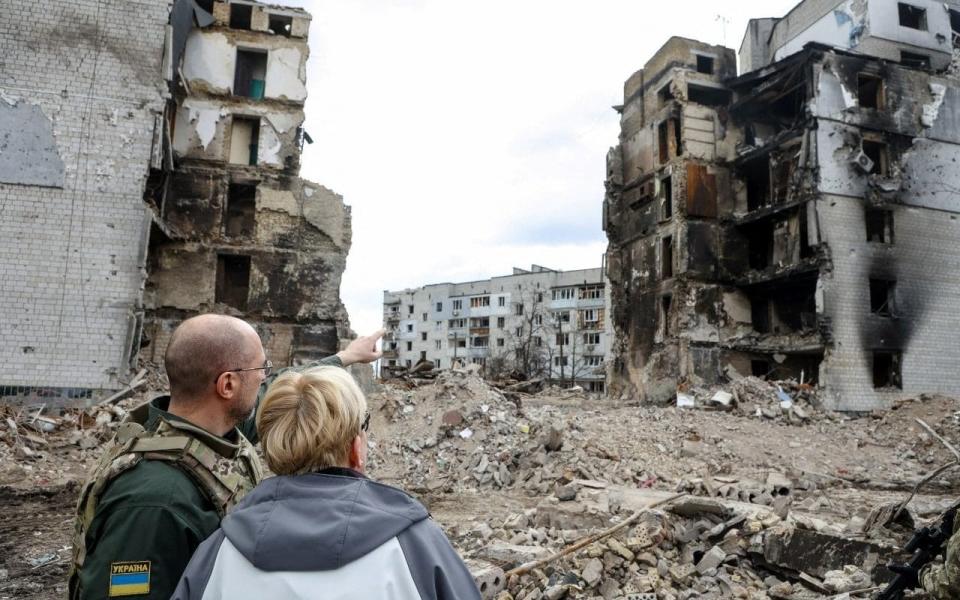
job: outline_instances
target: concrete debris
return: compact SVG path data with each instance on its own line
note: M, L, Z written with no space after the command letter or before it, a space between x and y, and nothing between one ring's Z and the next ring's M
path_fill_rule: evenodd
M631 598L654 593L660 598L710 597L813 598L862 589L887 577L883 566L909 530L897 525L863 534L863 525L878 499L902 499L922 473L950 460L950 453L910 420L929 411L939 415L935 428L945 436L960 435L960 419L951 399L926 397L899 404L896 410L857 420L817 408L815 390L796 381L769 382L744 376L723 387L689 386L681 392L695 398L697 410L602 403L584 393L579 403L569 404L570 393L548 388L515 402L508 393L466 370L444 370L433 380L409 388L405 380L387 384L369 401L377 409L372 430L371 473L417 494L446 527L456 547L466 556L508 573L501 589L488 584L489 598ZM510 570L544 558L624 520L631 513L678 492L688 494L613 535L520 576L509 577ZM923 518L929 519L948 499L923 496ZM824 450L846 439L843 461ZM934 485L942 492L955 481L950 478ZM784 394L792 400L791 408L782 408ZM465 439L459 434L467 428L473 435Z
M747 376L726 388L737 399L728 410L680 410L675 407L627 406L581 393L547 388L518 402L471 370L440 371L435 379L412 388L404 380L385 384L369 395L372 416L368 473L375 479L404 488L423 501L467 560L486 598L641 598L650 593L659 598L725 597L801 599L832 595L884 580L883 566L910 530L899 522L866 528L874 509L902 501L918 479L954 457L914 420L920 416L944 439L960 438L960 414L951 398L925 397L897 404L894 410L856 418L811 408L807 420L783 415L758 420L751 411L755 405L778 411L777 384L799 404L807 405L808 393L795 383L771 384ZM53 512L50 528L54 531L73 509L73 487L82 479L128 410L163 388L163 380L150 371L130 398L84 410L51 409L41 405L0 408L0 495L7 489L50 489L61 513ZM950 503L949 490L959 483L949 472L934 480L908 507L917 524L933 518ZM621 523L643 508L679 494L686 495L646 514L613 534L522 575L507 577L508 570L546 558ZM26 535L7 555L39 557L69 544L66 530L45 542ZM11 558L0 561L19 585L28 585L37 572ZM705 387L685 390L698 399L712 399L719 390Z

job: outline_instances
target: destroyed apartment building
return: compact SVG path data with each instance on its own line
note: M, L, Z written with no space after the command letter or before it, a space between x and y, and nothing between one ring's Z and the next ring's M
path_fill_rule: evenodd
M960 254L960 80L956 79L960 4L879 0L836 2L806 0L781 19L751 20L740 51L741 75L737 75L734 51L674 36L625 84L619 145L609 151L604 214L614 336L609 385L618 394L634 390L647 400L664 400L686 381L711 383L751 375L818 385L825 407L853 412L884 408L905 395L929 392L959 394L960 284L955 273Z
M5 282L0 291L0 334L7 343L0 352L0 397L24 401L41 397L78 401L123 385L138 357L160 361L173 328L183 319L206 311L243 316L260 331L269 357L280 365L336 351L349 326L338 288L351 238L349 209L336 193L298 177L302 144L309 138L303 128L310 15L302 10L247 1L179 0L171 2L69 0L39 12L23 6L6 6L0 79L0 260Z
M560 271L534 265L528 270L515 267L511 275L464 283L439 283L412 289L384 293L384 326L387 332L384 338L382 376L390 377L427 362L437 369L448 369L456 365L479 365L486 376L495 377L513 372L528 378L545 378L564 385L578 385L588 392L604 392L608 349L607 288L602 268Z

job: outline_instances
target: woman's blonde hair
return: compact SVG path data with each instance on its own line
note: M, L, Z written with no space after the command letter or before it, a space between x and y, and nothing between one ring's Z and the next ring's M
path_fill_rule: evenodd
M270 386L260 405L256 419L261 444L269 469L279 475L302 474L333 466L348 466L350 449L353 440L360 432L367 408L366 399L351 375L341 367L321 366L298 372L290 371L279 376Z

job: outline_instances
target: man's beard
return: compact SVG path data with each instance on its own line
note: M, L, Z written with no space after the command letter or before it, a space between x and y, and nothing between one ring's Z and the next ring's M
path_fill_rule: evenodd
M254 403L253 408L248 410L243 407L239 401L232 405L228 411L228 415L234 426L236 426L242 423L255 414L256 403Z

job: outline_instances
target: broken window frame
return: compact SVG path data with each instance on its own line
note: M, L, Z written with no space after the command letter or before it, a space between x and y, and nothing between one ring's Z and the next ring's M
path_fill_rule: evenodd
M899 390L903 390L902 375L902 364L903 360L902 351L896 350L876 350L872 352L871 361L871 366L874 389L881 390L887 389L891 390L895 389Z
M960 48L960 10L956 10L951 8L948 10L951 29L952 44L953 48Z
M894 214L892 210L866 206L864 210L864 214L866 234L866 241L870 243L885 244L890 245L894 243Z
M696 72L710 75L714 74L716 61L715 57L700 54L696 54Z
M931 69L931 63L930 56L925 54L917 53L906 51L901 51L900 56L900 64L908 68L927 70Z
M690 82L687 85L687 97L688 101L704 106L716 108L725 107L729 104L733 93L726 89Z
M259 163L259 139L260 135L261 121L259 116L249 116L241 114L237 114L232 116L231 129L230 156L229 157L231 164L251 166L257 166ZM250 142L246 150L247 160L240 162L233 162L233 156L234 142L233 138L240 123L249 123L251 129L250 134Z
M665 338L671 335L670 316L672 305L672 294L667 294L660 297L659 312L660 323L659 328L661 336Z
M229 183L224 210L223 232L225 237L232 238L246 238L254 235L256 226L256 205L257 185L245 183Z
M253 7L252 5L230 2L229 5L230 14L229 19L229 28L239 30L252 30L252 19Z
M669 81L663 86L657 90L657 95L659 106L661 108L666 106L676 98L671 90L673 80Z
M222 303L242 311L247 310L249 301L250 283L250 278L252 271L251 256L238 254L217 254L217 266L215 276L215 290L214 299L216 303ZM245 284L239 284L240 279L245 279Z
M860 108L883 110L885 107L885 83L882 77L867 73L858 73L857 78L858 89L857 90L858 104ZM875 85L875 90L869 87ZM864 102L865 98L870 101Z
M263 100L265 96L267 69L269 61L269 50L259 48L237 47L235 60L233 92L234 96L247 98L253 100ZM262 71L262 79L255 79L255 75L258 71Z
M896 293L897 281L892 279L888 279L877 277L871 277L869 280L869 286L870 306L871 314L882 317L893 318L897 317L896 310Z
M861 149L874 163L869 175L877 175L881 177L886 177L889 175L890 157L890 146L885 140L878 136L864 135L861 141Z
M660 180L661 188L661 221L663 222L671 220L674 214L673 207L673 196L672 175L668 175Z
M293 21L293 17L289 15L284 15L276 13L268 13L268 29L275 35L279 35L288 38L292 36ZM274 27L279 26L281 31L279 31Z
M928 31L927 9L911 4L902 2L898 2L898 20L901 27L907 28L920 31Z
M661 252L660 260L661 274L661 279L671 279L674 275L675 269L674 265L675 255L672 234L662 237L660 246Z

